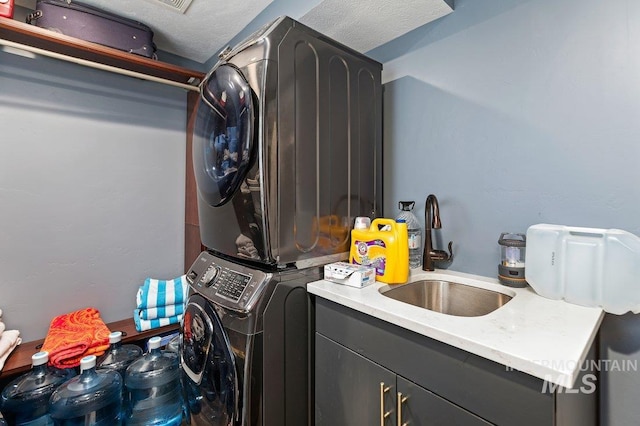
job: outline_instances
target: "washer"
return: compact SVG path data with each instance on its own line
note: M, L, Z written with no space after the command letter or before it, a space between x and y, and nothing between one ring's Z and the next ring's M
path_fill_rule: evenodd
M203 251L187 274L190 285L190 295L183 320L181 357L190 421L194 425L305 425L310 423L310 388L309 325L307 283L321 278L320 268L311 268L303 271L293 270L270 273L247 267L220 258Z

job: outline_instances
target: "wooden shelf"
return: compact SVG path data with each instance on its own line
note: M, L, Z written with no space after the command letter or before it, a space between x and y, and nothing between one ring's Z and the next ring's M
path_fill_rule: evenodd
M15 348L6 361L3 369L0 373L0 380L30 370L32 362L31 358L33 354L39 351L44 339L34 341L24 342ZM171 325L142 332L138 332L135 328L135 324L132 318L106 324L110 331L123 331L122 343L133 343L145 341L151 337L177 331L179 330L179 324Z
M89 42L14 20L0 17L0 38L5 40L96 63L110 66L184 84L196 86L203 78L205 74L201 72L154 60L145 57Z

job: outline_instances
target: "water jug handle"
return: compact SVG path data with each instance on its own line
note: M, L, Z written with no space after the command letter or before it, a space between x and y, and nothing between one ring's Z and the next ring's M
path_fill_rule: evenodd
M396 227L396 221L392 219L386 218L377 218L373 220L373 221L370 228L371 231L394 231ZM385 229L385 228L388 224L389 228L390 229Z
M605 237L606 229L593 228L581 227L571 227L567 226L566 229L570 235L579 236L583 236L591 238L601 238L601 239Z

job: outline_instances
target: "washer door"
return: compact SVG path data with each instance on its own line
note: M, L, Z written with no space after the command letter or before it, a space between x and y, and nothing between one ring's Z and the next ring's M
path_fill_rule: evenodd
M220 206L228 202L243 182L249 169L250 161L254 154L254 104L250 87L241 71L231 64L220 64L206 77L201 86L201 92L194 129L193 154L194 171L198 189L204 200L213 207Z
M185 376L185 385L188 408L194 424L208 424L218 426L232 425L237 421L239 392L235 360L227 335L216 312L209 303L201 295L192 295L188 301L184 316L182 329L183 337L183 343L181 355L181 363Z

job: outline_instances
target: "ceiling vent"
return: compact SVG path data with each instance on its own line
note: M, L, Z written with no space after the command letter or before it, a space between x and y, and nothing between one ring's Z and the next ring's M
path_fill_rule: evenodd
M179 13L184 14L189 6L192 2L192 0L148 0L153 3L160 4L164 7Z

